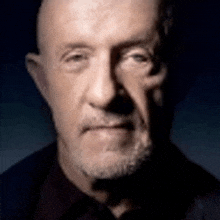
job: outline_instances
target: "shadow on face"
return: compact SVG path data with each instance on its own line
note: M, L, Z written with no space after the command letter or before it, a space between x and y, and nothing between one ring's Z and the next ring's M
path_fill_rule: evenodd
M135 172L145 160L149 158L157 141L165 140L164 134L170 133L164 127L162 114L163 100L163 85L167 75L167 68L158 54L158 49L161 45L161 36L158 27L160 1L141 0L135 1L88 1L62 1L58 0L52 1L43 1L39 16L38 32L39 54L28 53L27 58L27 67L42 94L51 108L55 125L58 135L59 152L63 162L63 167L69 170L72 166L94 178L115 178Z

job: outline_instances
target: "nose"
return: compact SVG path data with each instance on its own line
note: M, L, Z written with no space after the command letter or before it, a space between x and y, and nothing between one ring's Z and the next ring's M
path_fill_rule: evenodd
M96 70L92 72L92 77L90 78L89 87L87 91L87 102L92 106L98 108L107 108L110 104L115 98L117 94L118 86L117 80L112 66L110 58L104 58L104 55L101 60L99 62L94 69Z

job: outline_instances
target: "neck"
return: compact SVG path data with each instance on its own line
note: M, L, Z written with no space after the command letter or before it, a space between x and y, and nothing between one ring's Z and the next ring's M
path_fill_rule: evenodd
M135 205L129 197L128 193L130 189L124 189L129 187L125 185L129 182L126 178L122 178L119 180L98 180L91 177L80 171L75 165L71 164L67 159L67 155L58 147L58 161L62 170L69 181L72 183L81 191L98 202L107 206L115 217L118 218L124 213L135 208Z
M153 158L158 156L158 151L161 151L162 149L156 151L153 156L152 160L143 165L142 169L131 175L115 180L105 180L107 179L98 180L87 175L80 170L79 170L77 166L68 160L68 153L65 153L65 150L58 146L58 160L62 170L67 178L81 191L90 197L102 204L106 205L111 211L113 215L117 218L121 216L125 212L130 210L135 209L146 200L146 196L150 196L153 195L153 190L155 181L159 182L157 178L161 173L159 172L164 172L163 162L161 163L154 163L153 161L158 161L158 158ZM165 159L164 157L160 158L159 156L159 162ZM170 148L166 148L166 152L167 150Z
M95 184L96 184L96 180L95 179L91 177L86 175L82 172L75 166L71 163L69 162L64 153L59 151L59 147L58 149L58 161L62 170L67 178L71 182L81 191L87 195L95 199L101 203L105 203L107 199L108 195L108 193L103 190L102 191L98 191L93 189Z
M81 191L90 197L102 204L106 205L110 210L114 216L114 217L118 219L122 214L128 211L133 209L135 207L131 200L127 199L118 198L114 198L114 196L112 196L111 189L110 190L108 186L106 188L105 185L105 180L95 180L95 179L88 176L81 172L75 167L71 167L66 164L66 160L62 156L58 154L58 160L61 167L65 175L69 180L71 182Z

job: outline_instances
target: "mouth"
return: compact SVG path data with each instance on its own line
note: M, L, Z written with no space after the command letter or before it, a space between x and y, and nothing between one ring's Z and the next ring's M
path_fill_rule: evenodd
M98 131L105 130L112 131L127 130L127 131L134 130L134 125L130 122L126 122L122 123L116 123L109 125L96 125L88 126L88 127L84 129L84 133L88 132L89 131Z

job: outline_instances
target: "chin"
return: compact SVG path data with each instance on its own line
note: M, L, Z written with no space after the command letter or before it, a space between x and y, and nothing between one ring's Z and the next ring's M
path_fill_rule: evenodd
M142 167L143 164L150 158L152 151L152 146L151 141L146 141L146 139L144 143L140 141L133 146L125 152L125 151L122 152L118 150L116 151L109 151L101 152L95 155L88 154L85 151L80 153L77 158L74 158L75 162L82 173L95 179L116 179L124 177L133 174Z

